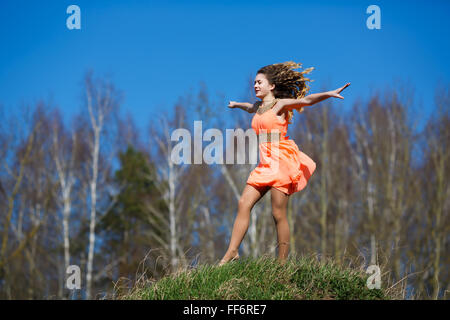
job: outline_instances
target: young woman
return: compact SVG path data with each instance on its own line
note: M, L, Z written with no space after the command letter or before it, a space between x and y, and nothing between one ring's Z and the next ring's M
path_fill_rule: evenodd
M290 195L303 189L316 168L315 162L299 150L295 142L286 135L289 122L293 115L293 109L303 113L303 107L312 105L331 97L344 99L339 93L351 84L349 83L336 90L305 96L309 88L306 82L311 80L303 76L315 68L309 68L301 72L293 70L301 68L301 64L290 61L282 63L265 66L258 71L254 81L254 86L256 97L262 100L253 104L230 101L228 108L240 108L250 113L255 113L251 124L258 136L259 142L260 162L256 168L251 172L238 204L238 212L234 224L228 249L219 265L239 258L238 249L248 229L251 209L266 193L270 189L271 193L272 211L277 230L279 259L283 264L288 257L290 232L286 215L288 199Z

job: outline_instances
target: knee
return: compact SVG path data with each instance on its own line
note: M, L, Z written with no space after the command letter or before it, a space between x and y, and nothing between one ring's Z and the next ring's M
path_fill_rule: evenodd
M275 223L284 222L282 221L287 221L286 213L285 210L281 209L272 209L273 215L273 217L275 221Z
M249 202L243 197L241 197L238 202L238 210L241 211L249 211L251 210L251 206Z

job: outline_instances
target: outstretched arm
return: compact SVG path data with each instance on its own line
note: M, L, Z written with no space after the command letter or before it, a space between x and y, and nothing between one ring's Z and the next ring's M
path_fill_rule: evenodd
M297 109L298 110L305 106L311 106L328 98L333 97L344 99L339 93L351 84L348 83L342 87L335 90L325 92L321 93L311 94L303 98L297 99L280 99L284 109L289 110Z
M230 101L228 107L231 108L239 108L248 112L251 113L255 112L255 104L247 103L248 102L239 103L241 102Z

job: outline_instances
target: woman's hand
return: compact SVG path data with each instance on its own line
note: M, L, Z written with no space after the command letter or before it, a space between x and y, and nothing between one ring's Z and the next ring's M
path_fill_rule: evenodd
M250 113L253 112L253 104L245 102L243 102L229 101L229 103L228 107L231 108L239 108Z
M229 101L229 103L228 107L231 108L236 108L237 106L236 107L237 102L235 101Z
M341 92L347 87L350 85L350 82L346 84L342 87L335 90L330 91L329 94L330 92L330 97L341 98L339 99L344 99L344 97L340 95L340 91Z

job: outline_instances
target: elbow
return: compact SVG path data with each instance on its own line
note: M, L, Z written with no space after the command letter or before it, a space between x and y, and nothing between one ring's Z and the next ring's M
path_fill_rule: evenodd
M307 97L306 97L302 99L301 100L301 107L308 106L309 106L313 105L312 101Z
M303 98L302 99L298 99L294 101L290 101L289 103L284 103L282 108L283 108L286 110L291 111L296 110L300 112L300 111L303 107L311 105L309 101L307 99Z
M301 102L300 102L294 106L295 109L300 112L303 108L307 106L311 106L312 104L311 102L305 99L301 99Z

